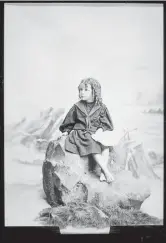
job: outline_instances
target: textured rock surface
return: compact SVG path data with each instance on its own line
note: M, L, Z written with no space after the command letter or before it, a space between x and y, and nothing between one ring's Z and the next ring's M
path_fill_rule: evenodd
M43 180L44 190L47 196L48 201L51 206L55 206L59 203L60 204L67 204L73 201L88 202L90 203L96 201L97 206L104 207L111 205L116 204L121 201L127 200L130 204L138 202L139 207L143 201L150 195L150 191L149 187L144 180L134 178L131 172L124 170L114 175L116 180L111 184L107 184L106 182L100 182L99 178L100 174L100 169L91 158L86 157L82 158L78 155L70 153L65 151L64 148L65 137L63 137L58 141L51 141L48 146L46 153L45 161L43 164ZM111 166L109 163L108 167L111 172Z

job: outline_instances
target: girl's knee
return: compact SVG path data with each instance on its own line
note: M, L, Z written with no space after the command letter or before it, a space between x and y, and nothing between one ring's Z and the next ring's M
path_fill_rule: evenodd
M93 159L94 158L99 157L102 155L100 154L92 154Z
M102 150L102 155L108 155L109 157L109 148L106 148Z

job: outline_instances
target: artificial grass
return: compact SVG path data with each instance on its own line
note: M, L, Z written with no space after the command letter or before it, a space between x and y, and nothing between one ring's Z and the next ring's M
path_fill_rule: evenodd
M116 205L109 206L104 208L99 208L90 204L84 203L80 203L70 203L65 206L61 206L54 208L49 208L41 212L38 219L42 224L50 226L58 226L62 229L68 226L77 227L75 228L88 227L102 228L114 226L149 225L162 225L163 222L157 218L141 212L140 210L128 207L126 208L123 203Z

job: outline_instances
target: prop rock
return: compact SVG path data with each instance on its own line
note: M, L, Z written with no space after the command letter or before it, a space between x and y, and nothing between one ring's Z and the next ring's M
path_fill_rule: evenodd
M94 160L90 157L80 157L79 155L70 153L64 150L65 137L64 136L60 139L55 141L51 141L48 146L46 152L45 160L43 164L43 186L47 199L48 203L53 207L60 205L65 205L75 201L85 203L91 203L97 205L95 206L103 207L115 204L117 204L121 201L128 201L128 203L132 205L133 201L138 203L140 208L142 202L150 195L150 191L148 185L145 185L145 181L142 181L133 177L131 171L124 171L115 175L115 180L112 184L108 184L105 182L100 182L99 178L101 172L99 167ZM108 164L108 168L111 172L111 164Z

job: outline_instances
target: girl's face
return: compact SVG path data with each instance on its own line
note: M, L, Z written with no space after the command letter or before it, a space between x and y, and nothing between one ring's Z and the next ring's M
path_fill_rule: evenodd
M92 88L90 84L81 84L79 88L79 96L81 100L89 102L93 102L94 100L93 96L93 92Z

